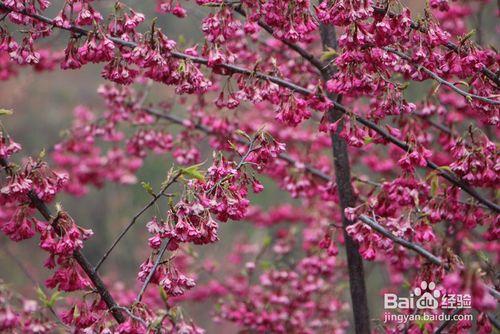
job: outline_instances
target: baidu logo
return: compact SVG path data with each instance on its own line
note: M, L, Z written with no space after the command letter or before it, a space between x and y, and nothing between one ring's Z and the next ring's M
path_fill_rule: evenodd
M421 309L437 309L439 305L438 299L441 295L440 291L435 289L436 287L434 282L427 283L426 281L422 281L419 287L414 288L414 295L417 299L416 304L416 308Z
M408 298L404 297L398 297L396 294L388 293L384 295L384 305L385 309L437 309L439 306L439 301L441 296L441 292L436 289L436 285L434 282L430 282L422 281L419 286L413 289L413 293Z
M412 290L409 297L399 297L398 295L391 293L384 294L384 308L387 310L396 310L399 312L384 312L384 323L391 322L404 323L416 321L449 321L472 320L472 314L468 313L462 314L457 314L450 312L447 313L446 310L461 309L471 309L471 296L468 294L462 294L444 293L438 289L434 282L422 281L419 285ZM400 312L404 310L423 310L420 312ZM445 312L434 311L439 308Z

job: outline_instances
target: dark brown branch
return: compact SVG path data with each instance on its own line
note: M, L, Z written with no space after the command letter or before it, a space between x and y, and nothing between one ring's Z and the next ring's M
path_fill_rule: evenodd
M435 334L441 334L443 330L444 330L452 323L453 319L454 316L459 314L462 310L463 309L457 308L459 309L455 309L450 315L451 318L450 319L443 322L437 329L434 333Z
M500 76L492 71L486 67L481 69L481 73L482 73L491 80L498 86L500 86ZM384 15L388 15L390 17L394 17L398 14L386 10L386 8L374 7L373 8L376 13ZM462 51L460 50L460 46L451 42L447 42L444 46L450 50L458 54L462 54ZM410 27L411 29L423 32L426 30L419 24L411 21Z
M408 241L402 238L396 236L368 217L368 216L363 215L359 217L362 222L369 226L380 234L391 240L396 243L406 248L414 251L422 256L427 259L434 264L439 265L443 265L443 261L439 258L425 249L421 246Z
M488 318L490 321L494 326L497 330L500 330L500 323L494 314L487 314Z
M94 271L93 267L80 250L74 250L73 257L87 275L92 282L98 293L107 306L113 316L118 323L121 323L125 321L123 314L119 310L114 308L118 305L117 304L109 292L109 291L98 274L98 273ZM52 215L49 209L42 200L41 200L31 191L28 195L32 205L37 209L47 222L52 223ZM0 160L0 165L2 166L10 173L12 172L6 160L2 158ZM53 226L57 234L61 235L62 231L57 224L53 225Z
M499 105L500 101L491 99L487 97L469 93L459 88L452 83L442 78L437 74L429 69L413 61L413 59L408 55L398 50L388 47L384 47L383 50L392 53L405 60L418 70L424 72L431 77L440 84L444 85L448 87L460 95L468 99L474 99L490 104L495 105Z
M283 79L258 72L249 70L235 65L227 64L222 64L218 66L228 70L232 73L237 73L252 76L256 78L272 82L296 92L310 97L314 92ZM466 182L458 178L454 175L439 169L437 165L427 159L427 167L437 171L439 175L443 177L495 212L500 212L500 206L483 196ZM355 116L356 121L378 133L382 138L408 152L414 151L407 143L402 141L391 135L371 121L361 117ZM36 14L28 13L24 11L20 11L19 13L48 24L60 29L71 31L78 34L87 36L90 32L80 27L72 25L68 27L61 27L55 26L52 20L46 17ZM208 64L208 60L204 58L191 56L180 52L172 52L170 56L180 59L189 60L195 63L206 65ZM132 48L137 46L137 43L122 40L114 37L109 37L110 40L119 45ZM346 107L334 100L331 100L336 110L346 114L350 114ZM0 2L0 9L11 11L13 10L1 3Z
M314 56L298 45L284 39L276 37L274 33L274 29L270 26L261 20L258 20L257 24L270 34L286 45L291 49L297 53L311 64L321 72L324 68L324 64L320 61ZM241 5L232 7L235 11L244 17L246 17L246 14Z
M415 252L428 260L432 263L441 266L448 271L452 268L440 258L428 251L420 245L406 240L396 236L386 229L379 224L374 220L365 215L361 215L359 218L363 223L369 226L377 232L391 240L396 243L402 246ZM497 299L500 299L500 292L495 289L495 288L488 285L484 284L485 287L491 295Z

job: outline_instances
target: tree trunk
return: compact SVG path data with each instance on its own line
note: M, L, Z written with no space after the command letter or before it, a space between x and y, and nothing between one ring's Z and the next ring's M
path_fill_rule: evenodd
M351 302L354 318L355 334L370 334L370 322L365 283L364 276L363 262L358 250L358 244L347 235L346 227L353 223L345 217L344 208L355 206L355 199L351 182L350 164L347 144L345 140L338 136L344 124L339 124L337 130L331 133L332 144L333 148L333 158L337 188L342 214L342 221L348 267ZM337 43L335 29L333 26L329 26L321 25L320 28L322 41L324 49L330 48L337 49ZM328 112L328 118L330 122L335 122L344 114L332 107ZM332 76L332 71L327 65L321 73L325 82ZM337 96L329 94L330 99L337 99L340 103L341 96Z

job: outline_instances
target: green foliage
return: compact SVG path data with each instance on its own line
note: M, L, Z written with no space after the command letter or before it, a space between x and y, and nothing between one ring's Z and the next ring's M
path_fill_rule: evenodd
M331 60L336 57L338 53L337 52L336 50L332 48L328 48L328 50L324 51L321 56L321 61L327 61Z
M54 307L55 303L59 300L63 298L63 293L59 291L57 291L49 297L45 294L43 290L38 286L36 291L38 298L43 305L48 308L50 308ZM75 309L75 313L77 311L76 307Z
M143 182L145 181L141 182L141 186L146 190L148 194L153 195L154 195L153 187L152 186L149 182Z
M199 167L200 167L205 163L201 163L199 164L193 165L189 167L180 169L181 174L190 178L193 178L204 182L205 180L205 178L203 174L200 170Z
M0 116L8 115L7 116L14 114L13 113L13 111L9 109L0 108Z

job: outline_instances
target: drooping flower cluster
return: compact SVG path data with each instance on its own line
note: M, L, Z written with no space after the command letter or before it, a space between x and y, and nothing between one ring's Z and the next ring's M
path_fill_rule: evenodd
M167 250L174 251L184 244L190 243L200 245L218 242L218 223L213 219L212 214L221 222L244 219L249 205L248 194L248 188L251 187L255 193L262 191L263 187L246 169L246 165L251 163L261 168L279 153L282 149L281 144L264 133L258 133L249 143L249 147L243 146L246 150L239 163L232 162L221 156L214 158L214 162L204 175L198 170L198 166L192 166L178 172L177 177L184 175L194 178L186 183L185 196L168 210L163 220L155 216L147 225L148 230L153 236L149 238L149 245L156 253L163 242L167 242ZM195 285L194 281L179 273L169 260L168 262L158 266L150 282L161 285L167 294L173 296L178 296ZM138 277L140 281L145 281L154 267L154 260L150 257L142 265Z

